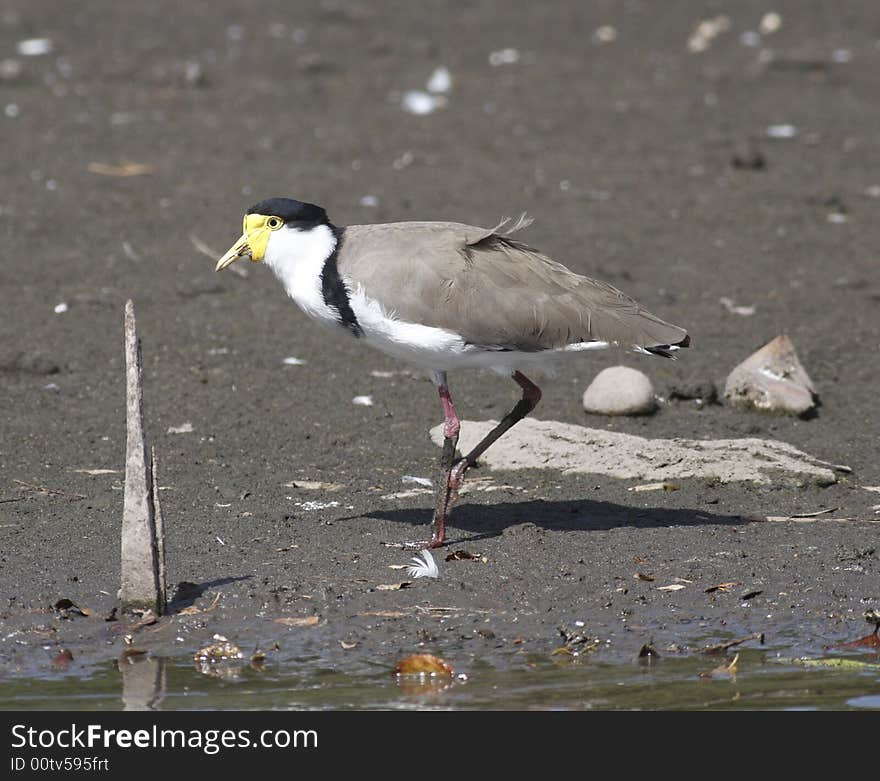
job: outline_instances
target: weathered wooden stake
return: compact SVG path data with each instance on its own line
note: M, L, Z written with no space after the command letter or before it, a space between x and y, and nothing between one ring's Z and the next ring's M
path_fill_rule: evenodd
M127 423L126 468L122 530L121 561L121 586L118 596L124 609L151 609L160 615L165 607L164 574L164 543L160 538L161 523L157 529L154 498L157 493L151 473L143 431L143 411L142 370L140 345L137 335L133 301L127 300L124 320L127 389Z

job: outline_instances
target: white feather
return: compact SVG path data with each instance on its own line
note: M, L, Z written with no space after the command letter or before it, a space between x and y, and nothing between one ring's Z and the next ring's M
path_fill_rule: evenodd
M428 550L423 550L411 559L411 564L407 570L409 576L415 578L424 577L439 578L439 571L432 555Z

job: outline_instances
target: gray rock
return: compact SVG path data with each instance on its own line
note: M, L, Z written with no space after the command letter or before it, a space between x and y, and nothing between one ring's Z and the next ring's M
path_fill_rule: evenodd
M814 386L798 358L791 340L785 335L779 335L732 370L726 381L724 396L731 405L765 411L796 415L803 415L815 407L817 399Z
M583 405L586 412L608 415L639 415L652 413L656 408L656 403L653 386L649 378L643 372L624 366L618 366L605 369L599 373L583 394Z

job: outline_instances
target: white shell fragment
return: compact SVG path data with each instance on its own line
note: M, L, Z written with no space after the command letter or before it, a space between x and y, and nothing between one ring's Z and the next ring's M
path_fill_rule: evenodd
M815 387L799 360L789 336L779 335L736 367L729 375L725 387L724 396L733 405L765 411L799 415L806 413L815 406Z
M283 360L283 364L288 365L303 365L307 362L305 360L295 357L288 357Z
M62 314L68 311L69 305L65 302L61 302L55 306L53 311L57 314Z
M17 45L17 51L20 56L38 56L45 55L51 52L53 47L51 39L46 38L33 38L20 41Z
M371 396L367 395L363 395L361 396L357 396L352 399L352 404L360 406L373 406L373 400Z
M520 59L520 54L518 50L514 48L507 48L491 52L488 58L489 64L493 67L518 63Z
M186 422L178 426L173 426L168 428L167 431L168 434L175 434L192 433L194 429L192 423Z
M600 372L586 390L583 396L583 406L587 412L606 415L634 415L649 414L655 410L656 404L653 387L649 378L643 372L624 366L608 367Z
M441 66L434 70L428 80L426 86L428 91L432 93L446 93L450 91L452 84L452 80L450 72L446 67Z
M778 124L767 127L766 134L769 138L778 139L790 139L796 137L798 134L798 130L794 125L788 124Z
M447 100L445 96L441 95L434 95L424 91L418 90L411 90L404 93L401 99L401 105L403 109L409 113L417 115L426 115L431 113L437 109L447 105Z

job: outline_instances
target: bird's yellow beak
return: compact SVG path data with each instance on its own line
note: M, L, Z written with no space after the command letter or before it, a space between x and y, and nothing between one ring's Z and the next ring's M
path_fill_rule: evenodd
M268 216L256 214L249 214L244 217L243 224L243 234L218 262L214 271L219 272L242 258L247 257L254 262L258 262L263 259L271 231L267 224Z

